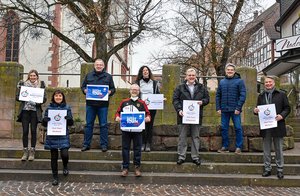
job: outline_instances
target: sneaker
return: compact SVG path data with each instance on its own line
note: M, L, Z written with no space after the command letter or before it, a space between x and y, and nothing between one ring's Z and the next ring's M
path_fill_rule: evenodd
M102 152L107 152L108 148L107 150L107 147L102 147Z
M266 177L271 176L271 171L264 170L262 174L262 177Z
M181 165L186 161L182 159L178 159L176 163L178 164L176 165Z
M136 177L140 177L141 176L141 172L139 167L137 167L136 169L135 167L135 172L134 172Z
M82 152L86 151L90 149L91 148L87 146L83 146L81 150Z
M230 151L227 149L227 148L223 147L216 152L221 153L226 153Z
M145 151L145 146L147 145L143 144L141 150L141 151Z
M197 165L198 166L202 165L201 164L201 160L200 159L196 159L192 161L194 162L193 163Z
M236 154L241 154L241 149L240 148L236 148L235 153Z
M280 180L284 178L283 172L282 171L278 171L277 174L278 179Z
M121 173L121 176L124 177L128 176L128 169L123 169Z

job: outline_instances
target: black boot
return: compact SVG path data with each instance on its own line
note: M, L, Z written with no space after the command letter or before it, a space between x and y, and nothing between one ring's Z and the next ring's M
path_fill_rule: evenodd
M53 186L57 186L59 184L58 180L58 176L57 175L53 175L53 179L52 184Z
M58 184L58 179L53 179L52 184L53 186L57 186Z
M69 174L69 171L67 166L64 166L63 171L63 175L66 176Z

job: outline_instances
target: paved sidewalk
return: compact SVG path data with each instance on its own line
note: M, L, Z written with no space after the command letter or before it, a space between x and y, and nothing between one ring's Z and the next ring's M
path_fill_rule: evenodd
M21 195L70 195L74 196L89 195L102 195L106 196L123 195L154 195L158 196L173 195L192 195L211 196L222 195L235 196L250 195L283 196L281 195L290 196L294 196L299 195L300 188L265 187L254 187L244 186L240 187L228 186L202 186L180 185L159 185L153 184L149 185L145 184L126 184L104 183L70 183L68 182L60 183L59 186L53 187L50 182L30 182L10 181L6 182L0 181L0 196Z

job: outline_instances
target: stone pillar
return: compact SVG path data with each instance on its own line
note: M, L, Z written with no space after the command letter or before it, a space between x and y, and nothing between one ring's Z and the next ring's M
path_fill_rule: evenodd
M177 120L176 117L176 113L172 104L172 99L174 90L179 83L180 85L180 66L178 65L170 64L168 65L164 65L163 67L162 76L162 87L161 91L166 99L163 112L161 112L161 116L157 114L156 120L162 120L161 124L176 124Z
M0 63L0 97L0 138L13 138L13 134L15 125L16 101L16 86L18 82L18 81L23 77L19 74L22 73L24 69L23 66L17 63L13 62L4 62Z
M245 67L238 67L236 71L236 72L240 74L242 79L244 80L247 92L246 101L243 107L242 118L243 125L247 125L256 124L258 123L258 119L257 116L253 115L253 109L256 105L258 93L257 92L257 71L255 68Z
M82 83L84 78L85 77L87 73L91 72L94 68L94 63L84 63L82 64L81 65L81 70L80 75L81 73L80 78L80 87Z

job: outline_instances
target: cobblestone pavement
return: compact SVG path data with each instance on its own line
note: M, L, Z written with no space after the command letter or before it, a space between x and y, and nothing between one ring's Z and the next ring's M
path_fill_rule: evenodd
M264 195L269 196L294 196L299 195L300 188L266 187L254 187L244 186L240 187L230 186L202 186L180 185L157 185L153 184L149 185L141 184L126 184L104 183L80 183L64 182L55 187L51 185L51 182L13 181L0 181L0 196L19 195L70 195L74 196L87 195L107 195L111 196L118 195L154 195L158 196L173 195L203 195L214 196L218 195L227 196L241 196L245 195L258 196Z

